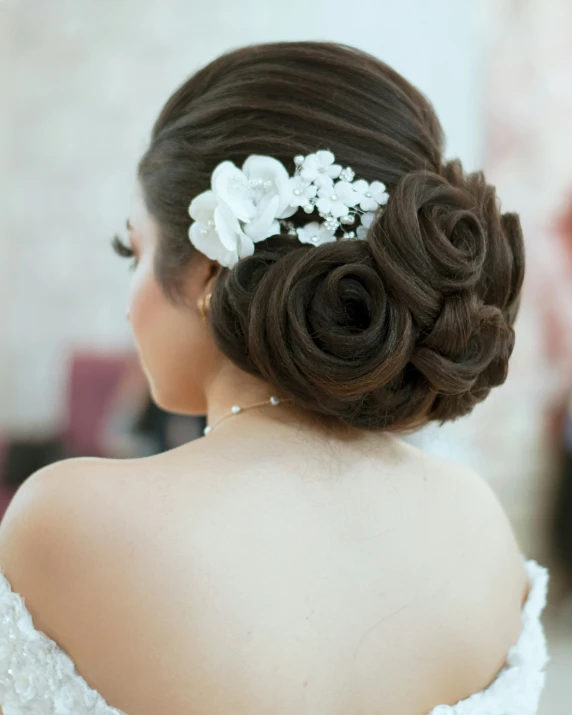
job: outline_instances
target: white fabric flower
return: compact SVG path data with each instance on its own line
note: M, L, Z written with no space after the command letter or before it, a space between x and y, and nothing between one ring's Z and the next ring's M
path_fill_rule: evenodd
M306 181L315 181L318 176L326 176L332 179L337 179L342 169L341 165L334 164L335 158L334 154L330 151L326 150L321 150L313 154L308 155L303 161L301 175Z
M295 176L290 179L290 181L292 192L292 196L290 200L291 206L295 206L297 207L306 205L316 196L317 190L315 184L307 182L300 176Z
M317 245L336 241L335 232L332 230L328 229L322 224L318 222L311 222L302 227L297 229L298 240L303 243L307 243Z
M368 212L361 215L361 226L358 227L356 231L357 238L361 239L365 239L369 229L375 218L375 212Z
M193 246L210 259L219 262L222 266L231 267L241 258L252 255L254 251L254 242L241 230L239 221L222 201L218 200L213 191L207 191L194 198L189 208L189 214L194 220L189 229L189 237Z
M362 210L367 212L376 210L379 206L387 203L388 197L385 184L382 182L376 181L369 183L364 180L354 181L352 185L359 196L359 205Z
M189 229L189 237L194 246L212 260L216 260L222 265L231 267L242 258L254 254L254 244L280 232L279 219L287 218L296 212L298 206L292 205L293 191L289 176L282 163L271 157L252 155L245 161L241 171L230 161L221 162L213 172L210 191L203 192L192 201L189 207L189 214L195 221Z
M216 197L224 202L236 218L243 224L242 229L255 243L278 233L279 227L277 219L284 219L294 214L297 208L291 206L292 188L289 175L282 163L272 157L253 155L246 159L241 171L230 161L223 162L217 166L212 177L212 189Z
M359 199L359 194L354 191L352 184L346 181L337 181L332 188L325 186L319 189L318 194L318 199L316 204L321 214L330 214L337 218L348 215L349 209L357 204Z

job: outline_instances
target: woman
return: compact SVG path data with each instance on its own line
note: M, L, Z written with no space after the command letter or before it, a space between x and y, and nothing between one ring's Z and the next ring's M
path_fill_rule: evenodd
M0 560L5 576L1 693L12 714L23 712L26 697L42 712L255 714L459 713L520 715L536 712L546 655L539 616L545 599L547 571L522 556L503 510L484 481L465 468L425 455L397 436L434 420L441 422L462 417L505 380L525 264L518 216L501 213L493 190L480 173L465 175L458 161L443 162L443 132L429 102L391 68L361 51L332 43L294 42L247 47L222 56L191 77L165 104L140 164L127 246L116 240L116 250L135 259L129 316L155 402L167 411L209 415L205 437L159 456L123 461L71 460L36 475L20 490L1 529Z

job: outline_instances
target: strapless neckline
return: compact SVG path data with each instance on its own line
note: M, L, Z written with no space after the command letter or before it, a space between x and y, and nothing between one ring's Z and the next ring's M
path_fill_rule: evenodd
M129 715L123 711L109 705L98 691L92 688L78 672L70 655L44 633L36 629L23 597L12 589L10 583L0 567L0 703L6 715L53 715ZM508 652L506 664L488 687L452 705L437 705L427 715L535 715L545 680L544 668L548 661L547 644L540 617L546 602L549 571L532 560L525 561L530 585L528 596L522 610L522 628L517 642Z

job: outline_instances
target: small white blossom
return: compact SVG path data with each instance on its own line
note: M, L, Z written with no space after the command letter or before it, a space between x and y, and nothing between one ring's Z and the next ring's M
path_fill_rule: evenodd
M375 218L375 213L371 212L368 212L361 215L361 226L358 227L356 231L357 238L361 239L365 239L367 235L369 229Z
M302 227L297 229L298 238L301 243L309 243L315 245L320 245L322 244L336 241L335 232L329 229L324 225L317 222L311 222Z
M317 188L315 184L307 182L300 176L295 176L290 179L290 181L292 192L292 196L290 200L290 205L298 207L307 205L317 194Z
M370 184L364 180L354 181L352 185L359 196L359 206L364 211L375 211L379 206L387 203L388 196L384 182L375 181Z
M318 199L316 204L321 214L330 214L337 218L348 215L349 211L349 207L354 207L357 203L359 199L359 195L354 190L351 183L344 181L338 181L331 187L323 187L318 190Z
M308 155L303 162L301 174L306 181L315 181L317 177L324 175L333 179L338 178L342 169L341 165L334 164L335 158L333 153L327 150L321 150L313 154Z

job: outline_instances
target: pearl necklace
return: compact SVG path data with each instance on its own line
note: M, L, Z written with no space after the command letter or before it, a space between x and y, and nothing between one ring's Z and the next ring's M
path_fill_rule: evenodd
M266 400L242 407L238 405L233 405L230 411L221 417L211 425L204 428L203 435L207 435L221 423L225 420L242 412L254 408L268 405L275 406L279 405L281 401L278 397L272 396L267 400Z

